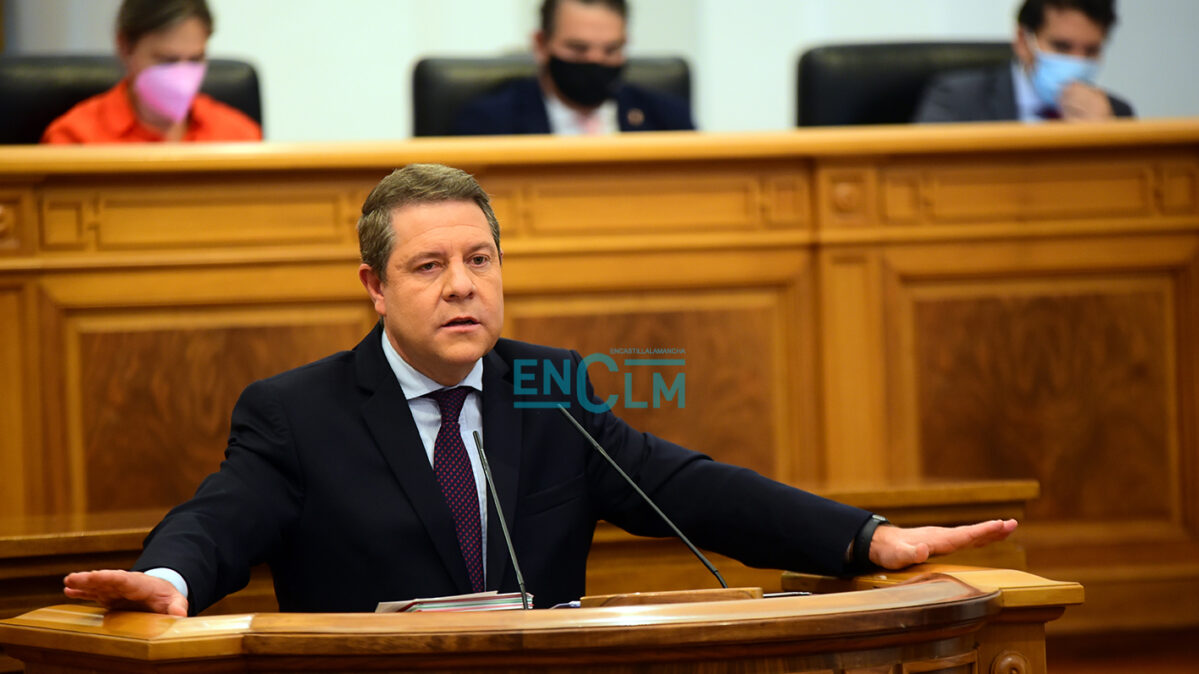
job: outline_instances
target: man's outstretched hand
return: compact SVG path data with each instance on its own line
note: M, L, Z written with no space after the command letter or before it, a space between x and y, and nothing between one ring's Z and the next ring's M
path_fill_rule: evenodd
M71 573L64 578L64 594L71 599L95 601L106 608L145 611L187 617L188 601L169 581L142 573L119 570L100 570Z
M941 527L935 526L908 528L893 526L879 526L874 532L869 551L870 560L880 567L893 570L927 561L930 556L947 554L962 549L981 546L1007 538L1017 528L1017 520L996 520L954 527Z

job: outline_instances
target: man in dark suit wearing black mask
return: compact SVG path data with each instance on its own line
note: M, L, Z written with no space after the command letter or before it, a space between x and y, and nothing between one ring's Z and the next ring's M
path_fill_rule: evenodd
M625 60L627 6L625 0L544 0L541 9L541 26L532 39L538 70L537 77L521 79L466 105L454 121L454 133L461 135L553 134L568 135L599 135L630 131L693 130L694 126L687 101L621 81Z

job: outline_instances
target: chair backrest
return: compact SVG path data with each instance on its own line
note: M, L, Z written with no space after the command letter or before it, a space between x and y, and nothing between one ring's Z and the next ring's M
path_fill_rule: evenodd
M452 135L454 120L462 106L477 97L490 92L515 79L535 76L536 66L531 54L495 57L432 57L421 59L414 68L412 81L413 136ZM647 88L670 93L690 103L691 88L689 67L685 59L674 57L628 58L624 74L624 80Z
M55 119L83 100L111 88L123 75L123 67L114 56L0 56L0 144L37 143L46 127ZM245 62L220 59L210 59L201 91L243 112L261 125L262 120L258 77L253 67Z
M930 42L926 43L889 43L834 45L815 48L804 53L799 60L797 86L797 125L804 126L909 123L926 85L934 74L951 70L992 67L1009 63L1013 57L1009 42Z

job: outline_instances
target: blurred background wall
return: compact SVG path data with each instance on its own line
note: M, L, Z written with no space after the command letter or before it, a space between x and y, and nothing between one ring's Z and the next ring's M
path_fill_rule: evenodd
M540 0L209 0L218 23L209 54L248 60L257 65L262 83L268 140L294 141L404 138L411 134L410 79L414 62L425 55L484 55L527 50ZM955 39L1008 40L1014 32L1015 0L631 0L630 54L677 54L688 58L694 75L694 112L701 129L715 131L790 129L795 116L795 61L806 48L834 42ZM1199 66L1199 3L1194 0L1125 0L1117 5L1121 20L1110 42L1099 83L1132 101L1141 117L1199 116L1199 88L1193 86ZM112 51L113 20L120 0L3 0L5 54L100 53Z

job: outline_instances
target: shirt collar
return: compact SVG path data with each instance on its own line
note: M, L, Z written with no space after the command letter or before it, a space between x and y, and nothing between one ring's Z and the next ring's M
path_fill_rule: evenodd
M580 119L580 114L550 92L542 92L546 108L551 133L562 135L585 135ZM616 100L609 98L590 113L600 120L604 134L611 134L619 131L616 121L618 111Z
M134 127L139 125L129 95L129 78L123 78L109 96L104 97L101 112L101 118L113 137L125 137Z
M1011 65L1012 71L1012 77L1017 114L1019 121L1041 121L1039 112L1043 105L1032 86L1031 82L1026 71L1018 60L1013 60Z
M381 337L384 354L396 377L405 395L406 400L412 400L444 388L454 388L444 386L421 373L404 360L393 347L384 329ZM469 387L482 392L482 374L483 368L482 359L478 359L468 374L456 385Z

